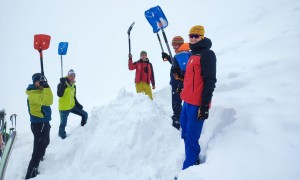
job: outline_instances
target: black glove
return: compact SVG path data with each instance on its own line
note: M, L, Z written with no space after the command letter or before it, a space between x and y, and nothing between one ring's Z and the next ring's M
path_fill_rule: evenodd
M166 59L170 61L170 57L167 53L163 52L162 53L162 59L165 60Z
M65 84L66 78L60 78L60 83Z
M45 88L48 88L49 86L47 82L48 81L41 81L39 82L40 86L41 86Z
M178 67L172 66L171 71L172 74L177 74L179 77L181 74L181 69Z
M132 54L130 52L128 56L130 60L131 58L132 60Z
M200 120L204 120L208 118L209 114L209 104L203 104L199 107L198 114L198 119Z

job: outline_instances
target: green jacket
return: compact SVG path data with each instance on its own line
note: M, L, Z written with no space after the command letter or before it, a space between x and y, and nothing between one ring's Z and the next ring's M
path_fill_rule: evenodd
M67 79L66 79L65 83L59 83L58 85L58 89L57 93L59 97L59 102L58 109L61 110L65 111L66 110L70 110L75 106L76 90L75 81L71 86L68 82Z
M26 90L26 94L28 95L27 102L28 110L30 115L30 119L32 123L47 122L51 120L51 116L52 112L50 107L53 103L53 96L50 86L49 88L45 88L42 90L39 89L32 84L30 84Z

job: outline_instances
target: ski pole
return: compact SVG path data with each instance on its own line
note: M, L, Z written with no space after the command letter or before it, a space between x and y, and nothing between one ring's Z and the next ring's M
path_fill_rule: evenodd
M10 122L11 120L12 126L13 127L9 129L12 131L15 130L16 132L16 117L17 115L16 114L12 114L10 117ZM12 125L14 124L13 121L13 117L15 121L15 125Z

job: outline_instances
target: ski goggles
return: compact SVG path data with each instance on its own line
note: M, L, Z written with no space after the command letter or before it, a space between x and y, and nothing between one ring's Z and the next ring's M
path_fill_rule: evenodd
M195 34L189 34L189 38L194 38L198 39L200 36L201 35Z

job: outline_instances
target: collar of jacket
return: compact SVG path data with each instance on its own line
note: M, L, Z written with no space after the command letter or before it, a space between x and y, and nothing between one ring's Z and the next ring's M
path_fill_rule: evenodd
M175 51L176 53L184 51L189 51L190 50L189 43L185 43L183 44Z
M149 62L149 59L147 57L146 60L144 60L140 59L139 62Z
M33 84L29 84L26 90L38 90L38 88Z
M212 47L212 43L210 39L205 37L204 39L194 44L189 44L191 50L193 54L200 52L205 49L210 49Z
M76 81L74 81L72 85L70 83L67 77L68 76L63 77L66 79L66 85L70 87L71 87L75 85Z

